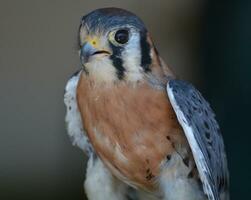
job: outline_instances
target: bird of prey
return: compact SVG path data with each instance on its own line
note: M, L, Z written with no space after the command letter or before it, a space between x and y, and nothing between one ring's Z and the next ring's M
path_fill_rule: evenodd
M126 10L115 8L101 8L93 11L82 18L79 30L79 46L82 69L74 74L69 80L66 86L64 99L67 110L66 117L67 129L73 143L82 149L88 157L85 185L85 190L89 200L126 200L130 199L179 200L228 200L228 170L224 145L220 130L213 111L197 89L189 83L178 79L161 58L145 25L136 15Z

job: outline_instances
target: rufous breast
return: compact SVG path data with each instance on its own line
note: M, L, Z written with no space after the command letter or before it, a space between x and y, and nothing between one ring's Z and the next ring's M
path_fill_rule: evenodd
M139 83L136 85L132 85L122 82L114 84L96 84L83 73L77 89L77 99L84 127L96 152L110 170L114 175L130 184L150 191L156 188L156 179L160 172L161 165L174 151L173 142L186 143L182 130L177 120L165 90L158 90L152 87L145 82Z

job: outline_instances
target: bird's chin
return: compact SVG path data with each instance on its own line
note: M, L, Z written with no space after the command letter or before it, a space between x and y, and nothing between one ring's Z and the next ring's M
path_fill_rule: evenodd
M100 54L97 58L96 55L94 59L94 57L84 64L84 69L88 72L88 76L97 83L103 83L112 82L116 80L117 80L116 69L113 65L112 60L107 56L100 56Z
M101 60L110 56L110 54L103 53L101 54L93 54L90 58L91 60L95 60L93 59L97 60Z
M104 53L102 54L95 54L91 55L88 59L82 59L83 66L84 65L89 65L91 63L102 62L110 56L110 54L106 54Z

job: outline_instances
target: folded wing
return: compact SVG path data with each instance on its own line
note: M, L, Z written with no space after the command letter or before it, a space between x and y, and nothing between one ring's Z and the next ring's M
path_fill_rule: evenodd
M208 103L202 96L199 91L195 89L192 85L184 81L172 79L167 83L167 92L171 103L179 122L183 129L193 154L194 159L203 185L203 189L209 200L224 200L228 199L228 173L226 157L223 140L221 134L218 123L215 119L215 115Z

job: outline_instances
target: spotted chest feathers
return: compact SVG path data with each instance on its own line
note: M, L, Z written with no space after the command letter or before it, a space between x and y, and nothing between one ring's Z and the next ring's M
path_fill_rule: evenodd
M176 116L172 108L164 91L155 89L143 82L136 85L130 86L122 82L110 85L97 85L83 73L77 89L77 95L78 105L81 112L83 124L86 130L88 136L96 152L113 174L134 187L139 187L149 191L157 190L157 180L161 172L161 168L169 161L174 152L177 153L177 149L189 149L188 145L181 128L177 121Z

